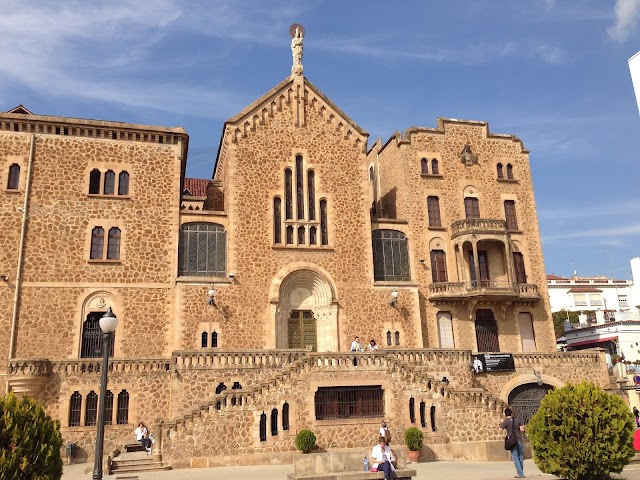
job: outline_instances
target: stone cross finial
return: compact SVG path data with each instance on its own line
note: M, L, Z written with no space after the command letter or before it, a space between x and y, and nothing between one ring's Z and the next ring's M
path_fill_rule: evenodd
M292 71L292 75L302 75L303 71L302 59L303 51L304 27L299 24L292 24L288 32L292 35L291 47L293 60Z

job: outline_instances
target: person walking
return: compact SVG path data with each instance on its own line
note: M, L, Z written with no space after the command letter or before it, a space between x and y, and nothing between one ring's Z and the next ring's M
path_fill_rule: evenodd
M635 419L636 427L640 427L640 412L636 406L633 407L633 412Z
M523 434L526 428L522 424L519 419L513 417L511 408L507 407L504 411L506 418L499 426L499 428L505 430L508 436L515 436L517 441L516 445L511 450L511 454L516 470L517 474L514 478L525 478L523 467L523 455L524 451L523 446Z

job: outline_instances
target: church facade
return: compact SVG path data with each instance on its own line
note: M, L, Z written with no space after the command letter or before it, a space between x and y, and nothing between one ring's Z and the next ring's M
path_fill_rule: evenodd
M292 32L293 69L289 77L224 124L213 179L185 178L189 138L184 129L36 115L21 106L0 115L0 178L3 198L0 207L0 328L0 387L38 398L61 424L65 441L77 442L80 461L93 455L102 345L98 321L110 306L119 319L110 365L105 436L107 454L131 441L134 424L144 420L156 435L155 459L177 467L292 460L295 432L311 427L321 448L372 446L380 419L388 420L398 444L406 427L416 426L424 431L426 458L502 459L504 455L496 426L507 402L519 406L524 419L546 389L586 377L607 388L609 382L605 356L598 351L556 354L528 154L517 136L493 134L485 122L438 118L436 128L413 128L368 146L368 134L319 91L302 73L301 31ZM355 336L361 338L365 351L350 351ZM365 349L371 338L377 342L378 350ZM473 371L474 358L483 366Z

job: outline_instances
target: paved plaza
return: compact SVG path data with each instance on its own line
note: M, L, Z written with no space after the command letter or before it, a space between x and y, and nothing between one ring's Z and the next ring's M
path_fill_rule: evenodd
M292 473L293 465L262 465L260 466L244 466L185 469L135 474L121 474L105 476L106 480L130 479L147 480L216 480L231 479L254 480L285 480L288 473ZM441 461L427 463L411 464L411 468L415 468L418 472L417 479L493 480L515 478L515 469L512 462L485 462ZM89 480L91 476L91 465L87 464L65 465L62 480ZM525 478L536 479L555 480L557 477L541 473L532 460L525 460ZM623 480L640 480L640 464L632 463L626 467L621 475L614 475L614 477Z

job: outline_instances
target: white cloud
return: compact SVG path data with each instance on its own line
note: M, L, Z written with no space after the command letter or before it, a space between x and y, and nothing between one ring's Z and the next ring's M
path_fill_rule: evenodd
M617 0L614 9L614 24L608 29L608 33L611 39L621 43L626 41L630 36L636 27L640 14L640 0Z
M616 203L603 204L596 206L592 206L570 207L564 208L560 205L554 205L553 208L538 208L538 215L540 220L551 221L560 221L602 217L612 217L616 216L630 218L636 217L640 212L640 200L633 200L625 201L618 199Z
M640 235L640 224L635 223L621 226L605 226L583 230L573 230L567 226L566 232L549 235L543 235L542 240L544 244L549 244L562 243L571 240L584 240L582 241L597 240L599 244L604 245L616 240L619 241L623 238L636 237Z

